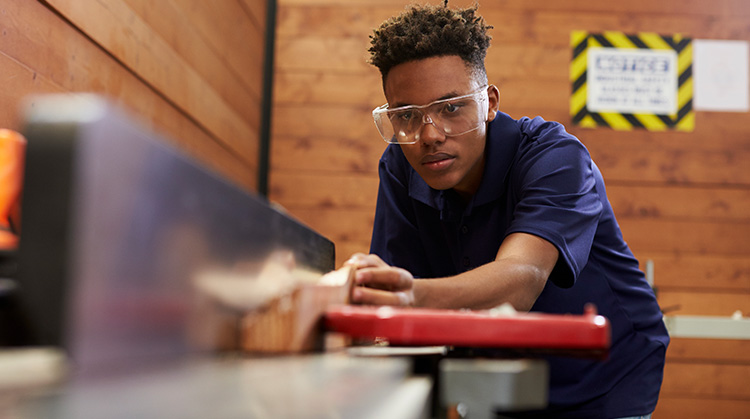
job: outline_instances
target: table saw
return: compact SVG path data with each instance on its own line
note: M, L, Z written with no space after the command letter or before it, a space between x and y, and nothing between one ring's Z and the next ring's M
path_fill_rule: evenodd
M0 406L19 417L102 418L136 417L363 418L495 417L496 413L544 408L548 383L546 365L539 353L605 358L609 344L609 323L590 306L582 315L518 313L505 309L477 311L355 306L347 304L352 285L352 268L334 269L334 244L280 209L230 183L171 146L168 140L144 128L125 112L98 95L36 96L26 116L28 144L18 287L30 337L26 347L0 351L0 367L12 372L0 386ZM28 365L20 373L13 365Z

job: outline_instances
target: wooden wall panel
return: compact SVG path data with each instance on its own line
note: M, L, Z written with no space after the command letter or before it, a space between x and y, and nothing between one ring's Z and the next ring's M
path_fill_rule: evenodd
M729 316L737 309L750 312L750 119L750 113L722 113L696 112L695 132L612 131L569 126L569 38L571 30L679 33L695 38L750 40L750 10L742 0L591 2L587 0L509 0L481 3L480 12L494 28L487 63L489 81L499 86L501 109L514 117L537 116L561 122L584 142L606 179L610 199L625 237L644 267L647 260L654 262L655 283L662 306L675 314L705 314ZM385 146L375 130L369 112L384 102L378 71L367 64L368 35L385 19L400 12L410 2L403 0L279 0L271 162L271 198L336 242L339 265L353 252L368 250L377 188L377 161ZM724 351L715 341L676 339L670 350L664 393L654 418L745 417L750 409L750 395L731 386L748 382L748 359L737 350ZM472 5L474 1L450 1L452 7Z
M369 110L383 102L377 71L366 65L367 34L383 19L398 11L403 2L355 2L346 6L339 2L324 1L280 2L277 53L277 72L274 141L281 143L272 155L272 170L350 171L375 171L376 165L361 162L361 157L374 155L380 147L371 145L377 138L369 120ZM631 31L650 30L663 20L670 31L711 33L703 36L747 36L747 28L740 14L725 12L738 4L733 2L721 2L718 8L690 4L680 8L681 14L658 15L665 7L643 2L624 16L588 8L582 2L565 2L561 4L513 2L502 7L483 6L482 11L489 21L502 21L493 34L496 40L488 57L490 78L501 86L501 101L514 117L536 108L548 119L567 120L568 81L567 68L570 57L568 31L584 27L591 30L617 29ZM587 145L609 181L654 182L658 186L680 183L688 186L677 190L662 186L675 200L672 209L679 208L680 202L695 199L694 184L710 190L734 186L741 188L719 192L730 198L747 194L742 189L747 183L748 146L742 136L742 123L748 120L747 115L699 114L696 134L634 132L617 134L607 130L582 130L571 128ZM654 216L654 208L632 201L621 210L628 218L637 207L640 216ZM328 148L340 140L347 144L337 147L342 153L331 153ZM290 150L299 139L304 139L304 149ZM723 235L722 223L717 223L715 236ZM728 200L718 196L712 203L719 205ZM617 184L627 197L628 184ZM332 138L330 142L313 140L317 138ZM717 214L721 209L715 206L710 210ZM727 23L717 24L719 18L726 19ZM740 204L734 212L743 211Z
M658 279L658 288L677 289L688 289L700 293L708 290L746 292L750 289L750 261L746 255L732 256L711 254L707 255L683 254L672 252L640 252L635 254L641 262L641 266L645 271L645 261L653 260L655 268L655 275Z
M231 108L210 83L211 78L206 79L167 42L156 30L123 0L104 0L100 2L83 3L73 0L48 0L50 5L126 66L141 77L162 95L169 97L172 101L247 162L257 161L257 112L255 127L235 112ZM189 32L190 28L183 20L182 25L176 22L176 26ZM165 12L167 16L174 16L175 10ZM204 60L216 60L211 56L205 56ZM160 23L172 23L168 20ZM214 76L223 75L217 72Z
M260 115L260 95L265 21L256 19L247 6L253 2L265 10L264 0L228 1L211 6L214 12L228 11L234 15L233 25L226 25L221 15L208 13L202 2L107 0L100 2L75 2L64 0L5 2L0 9L0 67L5 84L0 95L3 110L0 121L3 127L21 129L20 101L32 93L63 92L93 92L106 95L189 153L247 190L255 190L257 186L258 130Z
M266 2L257 0L244 0L213 2L208 2L201 0L170 0L186 17L191 24L181 26L180 37L192 31L198 32L212 48L222 64L229 68L222 75L240 79L242 85L249 90L253 98L259 100L262 95L263 63L265 44L266 20ZM149 5L153 2L145 0L136 0ZM134 0L128 0L131 4Z
M687 362L694 361L706 363L708 362L723 363L737 363L750 364L750 340L710 339L680 338L676 338L671 341L667 356L668 360L676 362Z
M264 38L264 27L253 27L239 2L229 1L223 2L221 7L212 7L211 3L193 1L189 2L183 1L176 3L169 1L126 0L127 5L140 17L147 26L167 42L169 47L206 82L233 111L241 114L250 109L256 109L261 97L262 69L257 63L263 60ZM253 128L258 129L260 116L256 111L246 115ZM138 52L140 60L148 50L139 47ZM227 22L216 26L215 22ZM241 55L235 51L246 51Z
M278 136L274 137L271 160L272 168L277 176L283 172L306 171L336 173L349 172L377 174L377 163L386 145L384 142L356 142L346 138L338 138L331 136L316 135L308 137Z
M748 411L750 411L750 401L745 400L710 398L701 398L689 396L671 397L667 398L663 397L659 400L656 411L652 419L673 418L677 419L698 418L746 419Z
M674 362L668 364L665 370L665 377L662 388L662 392L666 396L693 397L706 399L713 398L720 398L740 400L750 400L750 386L737 384L750 382L750 365L743 365L704 363L682 363Z
M275 182L272 191L273 195L290 206L297 206L301 207L308 206L326 208L359 208L368 206L376 199L377 187L377 180L367 176L352 175L345 177L333 177L322 174L311 173L303 177L290 173L280 172L275 175ZM351 193L342 193L342 191L351 191Z

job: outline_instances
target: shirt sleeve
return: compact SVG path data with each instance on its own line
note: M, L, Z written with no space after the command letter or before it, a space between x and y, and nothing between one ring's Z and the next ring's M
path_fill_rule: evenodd
M603 207L600 196L596 189L595 173L589 153L580 141L566 132L561 124L536 118L532 120L526 118L518 122L524 136L515 167L511 174L512 187L519 200L515 208L511 225L507 233L524 232L538 236L557 246L560 256L550 278L553 283L564 288L572 286L587 262Z

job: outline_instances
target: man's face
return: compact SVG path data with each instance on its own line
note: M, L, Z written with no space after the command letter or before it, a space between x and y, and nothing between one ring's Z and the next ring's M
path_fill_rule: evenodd
M419 140L413 144L402 144L401 148L409 163L430 187L440 190L453 189L461 195L468 198L475 193L479 186L484 168L484 154L486 138L486 123L481 124L478 129L458 136L447 136L433 125L428 123L421 125ZM468 94L482 87L481 81L475 79L471 70L459 56L441 56L407 62L393 67L388 73L384 88L386 97L390 108L408 105L424 105L441 99ZM498 93L496 87L492 86L488 89L489 103L487 121L492 120L498 107Z

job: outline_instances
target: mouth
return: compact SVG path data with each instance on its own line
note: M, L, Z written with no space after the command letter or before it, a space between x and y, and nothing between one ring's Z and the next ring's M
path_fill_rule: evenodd
M445 153L436 153L430 154L422 158L421 163L426 168L433 170L440 170L445 168L451 164L455 160L455 156Z

